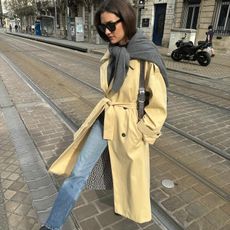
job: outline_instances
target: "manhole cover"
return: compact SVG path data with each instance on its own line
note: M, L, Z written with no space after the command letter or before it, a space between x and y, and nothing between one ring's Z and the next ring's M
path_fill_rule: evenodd
M173 181L169 179L165 179L163 180L162 181L162 185L167 188L174 188L174 186L175 186Z

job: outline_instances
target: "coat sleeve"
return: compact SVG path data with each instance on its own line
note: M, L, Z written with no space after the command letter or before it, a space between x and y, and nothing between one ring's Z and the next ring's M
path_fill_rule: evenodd
M155 141L160 135L160 131L166 119L167 115L167 91L165 83L163 78L158 67L154 64L153 63L149 63L147 64L146 65L146 71L145 86L146 90L150 93L149 103L145 108L145 114L142 119L137 123L139 131L143 134L143 137L144 141L152 145Z

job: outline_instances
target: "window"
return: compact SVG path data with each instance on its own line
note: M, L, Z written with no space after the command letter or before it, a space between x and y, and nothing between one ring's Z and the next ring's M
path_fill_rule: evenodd
M187 0L186 2L185 0L184 11L185 12L184 15L183 25L185 28L192 29L196 29L197 27L197 22L199 14L199 12L200 0Z
M229 35L230 33L230 0L221 0L220 2L219 0L217 7L215 20L214 25L216 35L217 34L225 35Z
M187 19L186 28L196 29L197 25L197 21L199 12L199 4L198 6L196 5L192 5L194 6L189 6L188 9L188 14Z

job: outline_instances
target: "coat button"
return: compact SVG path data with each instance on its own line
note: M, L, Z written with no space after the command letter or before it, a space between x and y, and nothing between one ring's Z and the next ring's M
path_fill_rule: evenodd
M125 137L127 135L124 133L122 133L122 137Z

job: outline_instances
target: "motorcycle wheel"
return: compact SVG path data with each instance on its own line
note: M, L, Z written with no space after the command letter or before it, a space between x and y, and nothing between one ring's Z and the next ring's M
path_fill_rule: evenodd
M202 66L206 66L210 64L211 60L211 59L210 55L206 52L202 51L201 53L200 51L197 55L197 59L198 63Z
M174 61L178 61L182 60L183 57L182 54L176 51L174 51L171 53L171 57Z

